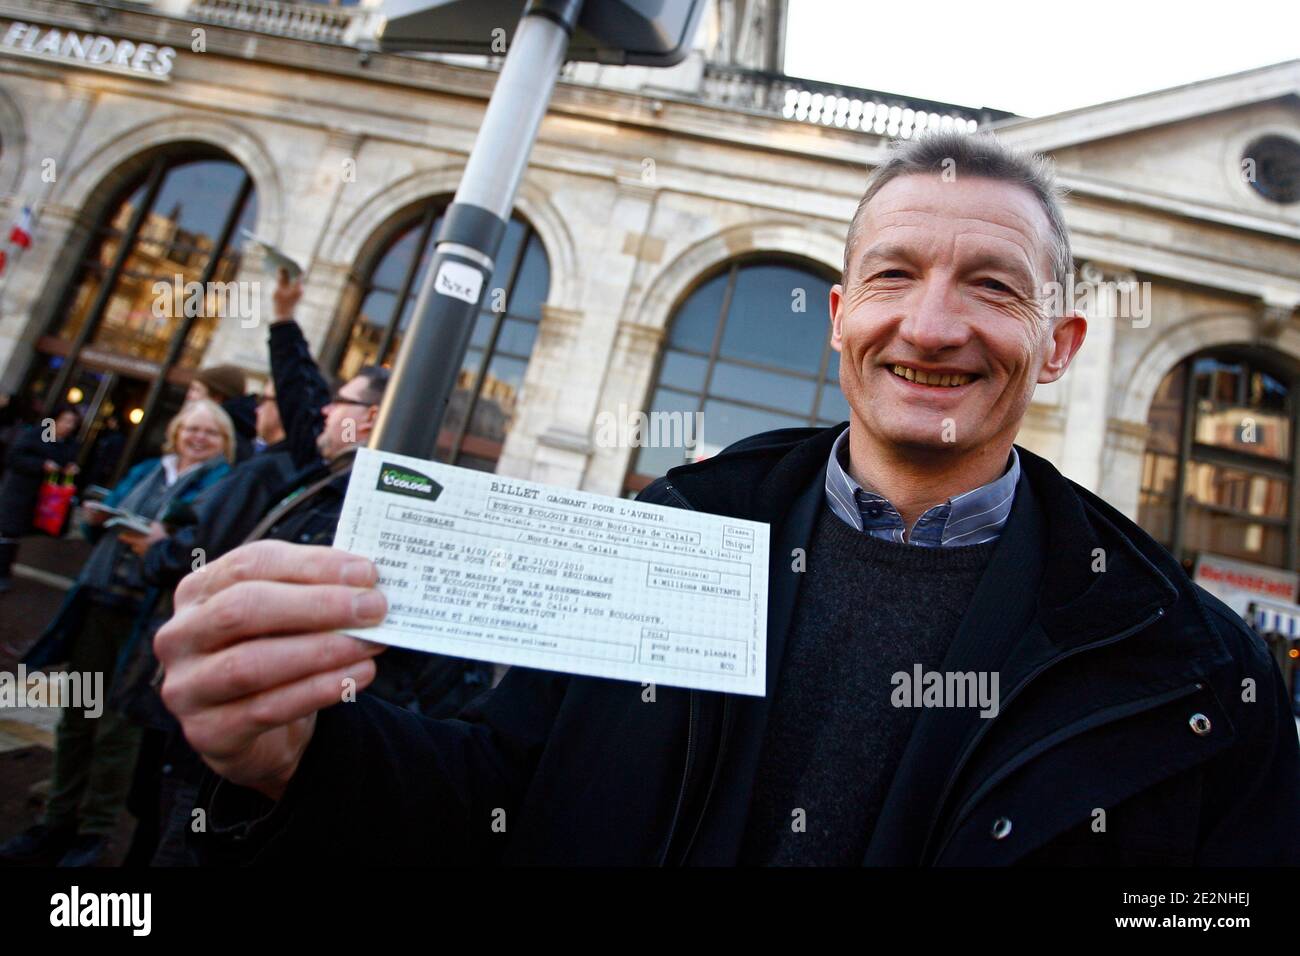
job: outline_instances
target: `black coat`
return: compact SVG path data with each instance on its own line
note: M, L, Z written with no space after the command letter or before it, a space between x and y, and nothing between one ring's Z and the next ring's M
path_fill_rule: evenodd
M263 503L258 521L276 512L276 519L259 534L263 538L303 544L332 545L348 484L354 455L348 452L327 463L315 443L323 428L322 408L330 399L330 387L317 366L299 326L293 321L278 321L270 326L269 349L279 411L287 438L278 446L298 470L276 496ZM371 686L371 692L404 708L438 716L452 715L491 683L491 665L393 647L377 661L378 674Z
M1263 644L1229 608L1189 581L1178 563L1136 525L1030 452L1020 448L1022 473L1011 515L941 670L999 671L1002 709L989 720L972 707L921 710L863 862L906 865L1300 863L1300 746L1279 675ZM754 436L712 459L674 469L644 490L639 500L771 522L767 698L661 688L649 704L639 684L516 669L453 720L427 721L366 696L319 713L313 743L279 804L210 776L199 801L210 810L210 831L199 839L209 860L348 860L380 863L733 864L738 856L770 704L782 667L799 665L782 657L802 575L791 570L791 549L807 547L820 508L827 456L842 425L823 430L793 429Z
M231 419L234 429L236 449L235 459L238 464L248 460L255 454L253 442L256 438L256 419L257 397L253 395L242 395L221 403L221 407Z
M42 427L32 425L18 436L6 454L6 467L3 479L0 483L0 537L16 537L29 533L40 487L45 480L44 461L54 461L61 467L76 460L78 445L75 441L42 442Z

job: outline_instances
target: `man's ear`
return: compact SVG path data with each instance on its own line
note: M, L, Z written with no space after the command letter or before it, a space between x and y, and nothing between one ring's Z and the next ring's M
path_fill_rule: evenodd
M831 325L831 337L830 344L835 351L840 352L842 348L842 322L844 298L843 286L837 283L831 287L829 294L829 309Z
M1060 379L1083 344L1086 336L1087 320L1081 313L1075 312L1052 320L1053 324L1051 349L1037 380L1038 384L1046 384Z

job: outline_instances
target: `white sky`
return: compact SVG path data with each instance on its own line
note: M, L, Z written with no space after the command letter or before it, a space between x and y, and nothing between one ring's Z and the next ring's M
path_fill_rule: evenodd
M1079 2L1008 0L789 0L785 71L791 75L975 107L986 106L1032 117L1100 103L1300 57L1300 0L1083 0Z

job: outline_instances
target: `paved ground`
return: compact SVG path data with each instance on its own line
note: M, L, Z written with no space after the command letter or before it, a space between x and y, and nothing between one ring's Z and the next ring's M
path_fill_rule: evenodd
M24 538L15 570L14 589L0 597L0 671L16 673L17 659L34 643L57 612L72 577L77 573L90 547L77 539L54 540L42 537ZM53 760L53 735L59 712L54 708L0 708L0 842L39 821ZM126 813L114 837L108 863L117 865L126 852L134 822Z

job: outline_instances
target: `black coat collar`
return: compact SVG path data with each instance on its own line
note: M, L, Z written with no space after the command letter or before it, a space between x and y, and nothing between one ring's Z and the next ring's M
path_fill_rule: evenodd
M1184 610L1178 627L1146 640L1131 672L1117 677L1105 696L1115 699L1140 697L1153 683L1179 681L1222 660L1224 649L1214 640L1186 641L1188 621L1213 634L1184 574L1170 556L1128 519L1063 477L1050 463L1017 445L1022 471L1011 515L942 668L967 671L998 670L1003 697L1059 659L1095 644L1104 644L1166 614L1175 604ZM791 429L754 436L705 461L671 470L666 478L695 509L770 523L767 694L764 698L727 698L724 713L725 734L718 785L691 856L694 862L730 862L742 840L753 780L802 575L792 570L792 550L808 546L824 496L825 471L832 444L848 423L825 429ZM921 712L883 809L866 862L919 863L932 839L952 777L984 728L974 710L932 709Z
M1042 546L1036 555L1043 567L1037 593L1038 614L1050 638L1062 648L1084 644L1147 618L1157 608L1167 608L1179 598L1181 570L1139 527L1064 477L1048 461L1017 445L1022 471L1016 499L1028 486L1037 499L1042 520L1033 520L1034 533L1041 536ZM786 429L758 435L732 446L718 457L672 469L666 477L697 510L765 521L773 526L772 548L775 559L780 531L794 519L797 504L818 504L831 447L848 422L823 429ZM795 535L806 543L810 527Z

